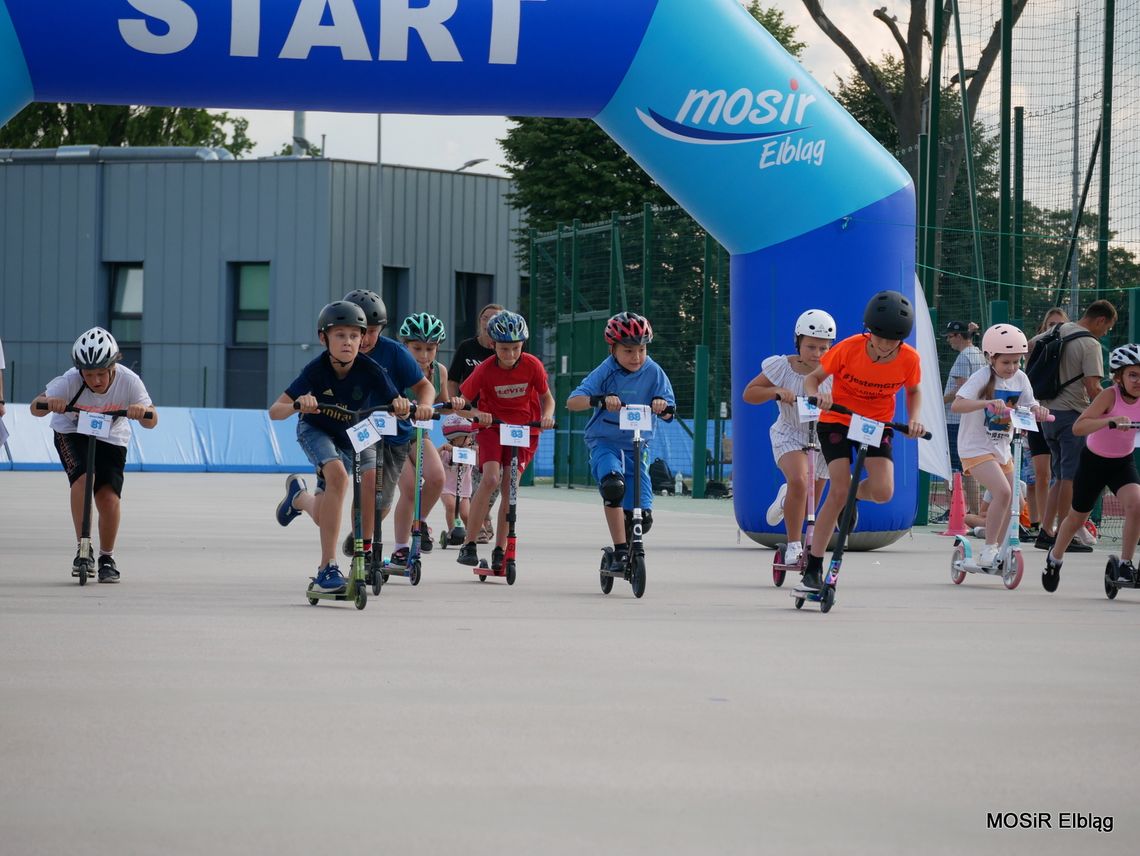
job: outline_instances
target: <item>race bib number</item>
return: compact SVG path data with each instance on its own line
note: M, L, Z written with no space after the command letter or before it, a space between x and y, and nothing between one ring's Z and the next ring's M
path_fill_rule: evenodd
M500 424L500 445L508 447L529 447L530 443L530 431L528 427L508 424Z
M476 453L474 449L453 447L452 454L452 459L454 463L464 465L476 465Z
M797 408L800 422L803 423L807 422L818 421L821 411L818 405L812 404L807 397L799 396L797 399Z
M398 432L397 418L389 413L375 413L370 417L378 435L382 437L389 436L395 436Z
M359 453L377 443L380 439L380 435L371 419L366 419L348 429L348 436L355 452Z
M1010 419L1014 428L1026 431L1039 431L1037 422L1032 412L1026 409L1013 409L1010 414Z
M77 427L78 433L104 439L110 436L113 418L104 414L81 410L78 414L78 423Z
M864 444L876 448L880 446L885 425L881 423L853 413L848 433L848 439L860 444Z
M629 431L638 430L651 431L653 427L653 415L650 405L628 405L621 408L619 412L619 429Z
M413 420L413 427L426 431L431 431L433 428L434 420Z

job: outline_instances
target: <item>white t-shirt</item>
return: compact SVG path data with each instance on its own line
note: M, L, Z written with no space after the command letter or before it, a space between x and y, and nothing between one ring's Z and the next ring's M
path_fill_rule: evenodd
M82 377L78 369L71 368L62 376L55 378L46 386L46 396L62 398L69 402L83 388L74 406L99 412L122 410L133 404L151 405L152 401L140 377L130 369L118 364L114 370L114 377L107 392L103 394L97 394L84 387ZM125 418L115 418L109 435L105 442L124 447L128 446L131 435L130 421ZM76 433L79 415L70 413L53 414L50 423L52 429L60 434Z
M1008 414L998 418L985 409L962 414L958 437L958 453L961 458L974 458L993 453L1002 465L1010 459L1011 425ZM1004 400L1008 406L1031 407L1037 405L1029 380L1023 370L1019 369L1010 379L996 378L993 398ZM989 380L991 370L988 366L971 375L958 391L956 397L978 401Z

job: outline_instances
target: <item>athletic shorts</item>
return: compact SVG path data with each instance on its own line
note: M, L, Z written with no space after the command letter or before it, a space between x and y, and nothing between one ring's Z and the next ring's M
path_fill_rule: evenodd
M1013 462L1012 458L1008 459L1004 463L1000 462L995 454L991 453L987 453L982 455L963 459L963 473L967 475L972 474L973 469L984 463L992 461L998 464L1002 472L1008 475L1012 475L1013 471Z
M821 421L818 425L818 437L823 455L828 464L839 459L852 460L860 445L847 438L848 425ZM892 461L893 428L885 427L879 447L868 446L867 458L885 458Z
M957 445L960 423L947 424L947 433L951 465L952 471L957 472L963 471L963 465L957 449Z
M1075 479L1073 485L1072 508L1079 513L1084 514L1091 513L1096 501L1106 487L1116 495L1121 488L1130 484L1140 484L1140 476L1131 455L1123 458L1107 458L1097 454L1086 447L1081 453Z
M636 464L632 449L622 449L618 447L599 443L590 449L590 464L593 477L598 484L608 475L616 472L622 474L626 487L622 506L627 510L632 510L634 506L634 468ZM652 484L649 472L648 448L643 448L641 463L641 509L652 510L653 497Z
M532 431L529 447L517 447L501 446L499 436L499 425L479 431L477 437L479 465L481 470L488 462L498 461L502 465L504 472L509 469L513 451L517 449L520 476L528 463L533 459L537 449L539 435Z
M1028 436L1028 442L1027 442L1030 458L1042 455L1050 455L1050 449L1042 430L1027 432Z
M54 432L54 443L70 485L74 484L86 474L88 443L97 442L96 446L93 488L96 494L104 486L110 487L117 496L121 497L123 484L127 448L100 441L83 434Z
M331 461L339 459L350 475L353 467L353 455L351 449L346 450L336 445L328 434L308 423L298 421L297 439L306 456L316 469L317 479L316 493L325 490L323 466ZM411 444L395 445L384 443L383 485L380 509L385 510L391 507L401 471L409 455ZM372 468L376 467L377 445L365 451L371 452Z

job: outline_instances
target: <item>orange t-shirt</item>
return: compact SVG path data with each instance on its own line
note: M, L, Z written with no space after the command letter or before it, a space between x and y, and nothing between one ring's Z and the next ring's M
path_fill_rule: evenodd
M922 379L919 352L904 342L893 360L883 363L874 362L866 353L867 340L863 334L856 334L843 340L828 350L821 359L821 365L833 376L832 399L856 413L880 422L893 421L895 414L895 396L899 389L917 386ZM820 422L851 424L849 415L826 411L821 414Z

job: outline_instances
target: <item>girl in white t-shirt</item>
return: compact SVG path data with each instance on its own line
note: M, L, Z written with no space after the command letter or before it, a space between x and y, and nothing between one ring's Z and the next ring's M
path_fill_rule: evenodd
M832 316L823 310L811 309L800 315L794 329L796 354L792 355L775 355L763 360L761 373L750 382L743 393L743 400L753 405L774 400L778 402L779 414L769 433L776 463L786 479L767 513L767 523L774 526L784 517L788 541L784 556L785 564L795 564L803 550L801 537L810 480L814 476L816 483L815 498L819 502L828 473L822 454L816 454L816 472L811 474L804 449L808 441L806 426L799 421L796 398L804 395L804 378L819 366L821 357L830 347L836 336L836 325ZM830 389L830 379L825 384Z
M974 373L959 389L951 408L953 412L963 414L958 435L958 451L965 473L971 475L989 491L992 497L985 521L985 545L978 558L978 566L992 567L1008 526L1012 493L1013 465L1011 451L1012 426L1009 411L1015 407L1031 407L1039 419L1045 418L1049 411L1036 402L1029 379L1019 366L1028 349L1028 342L1023 332L1010 324L996 324L985 332L982 343L988 367Z

